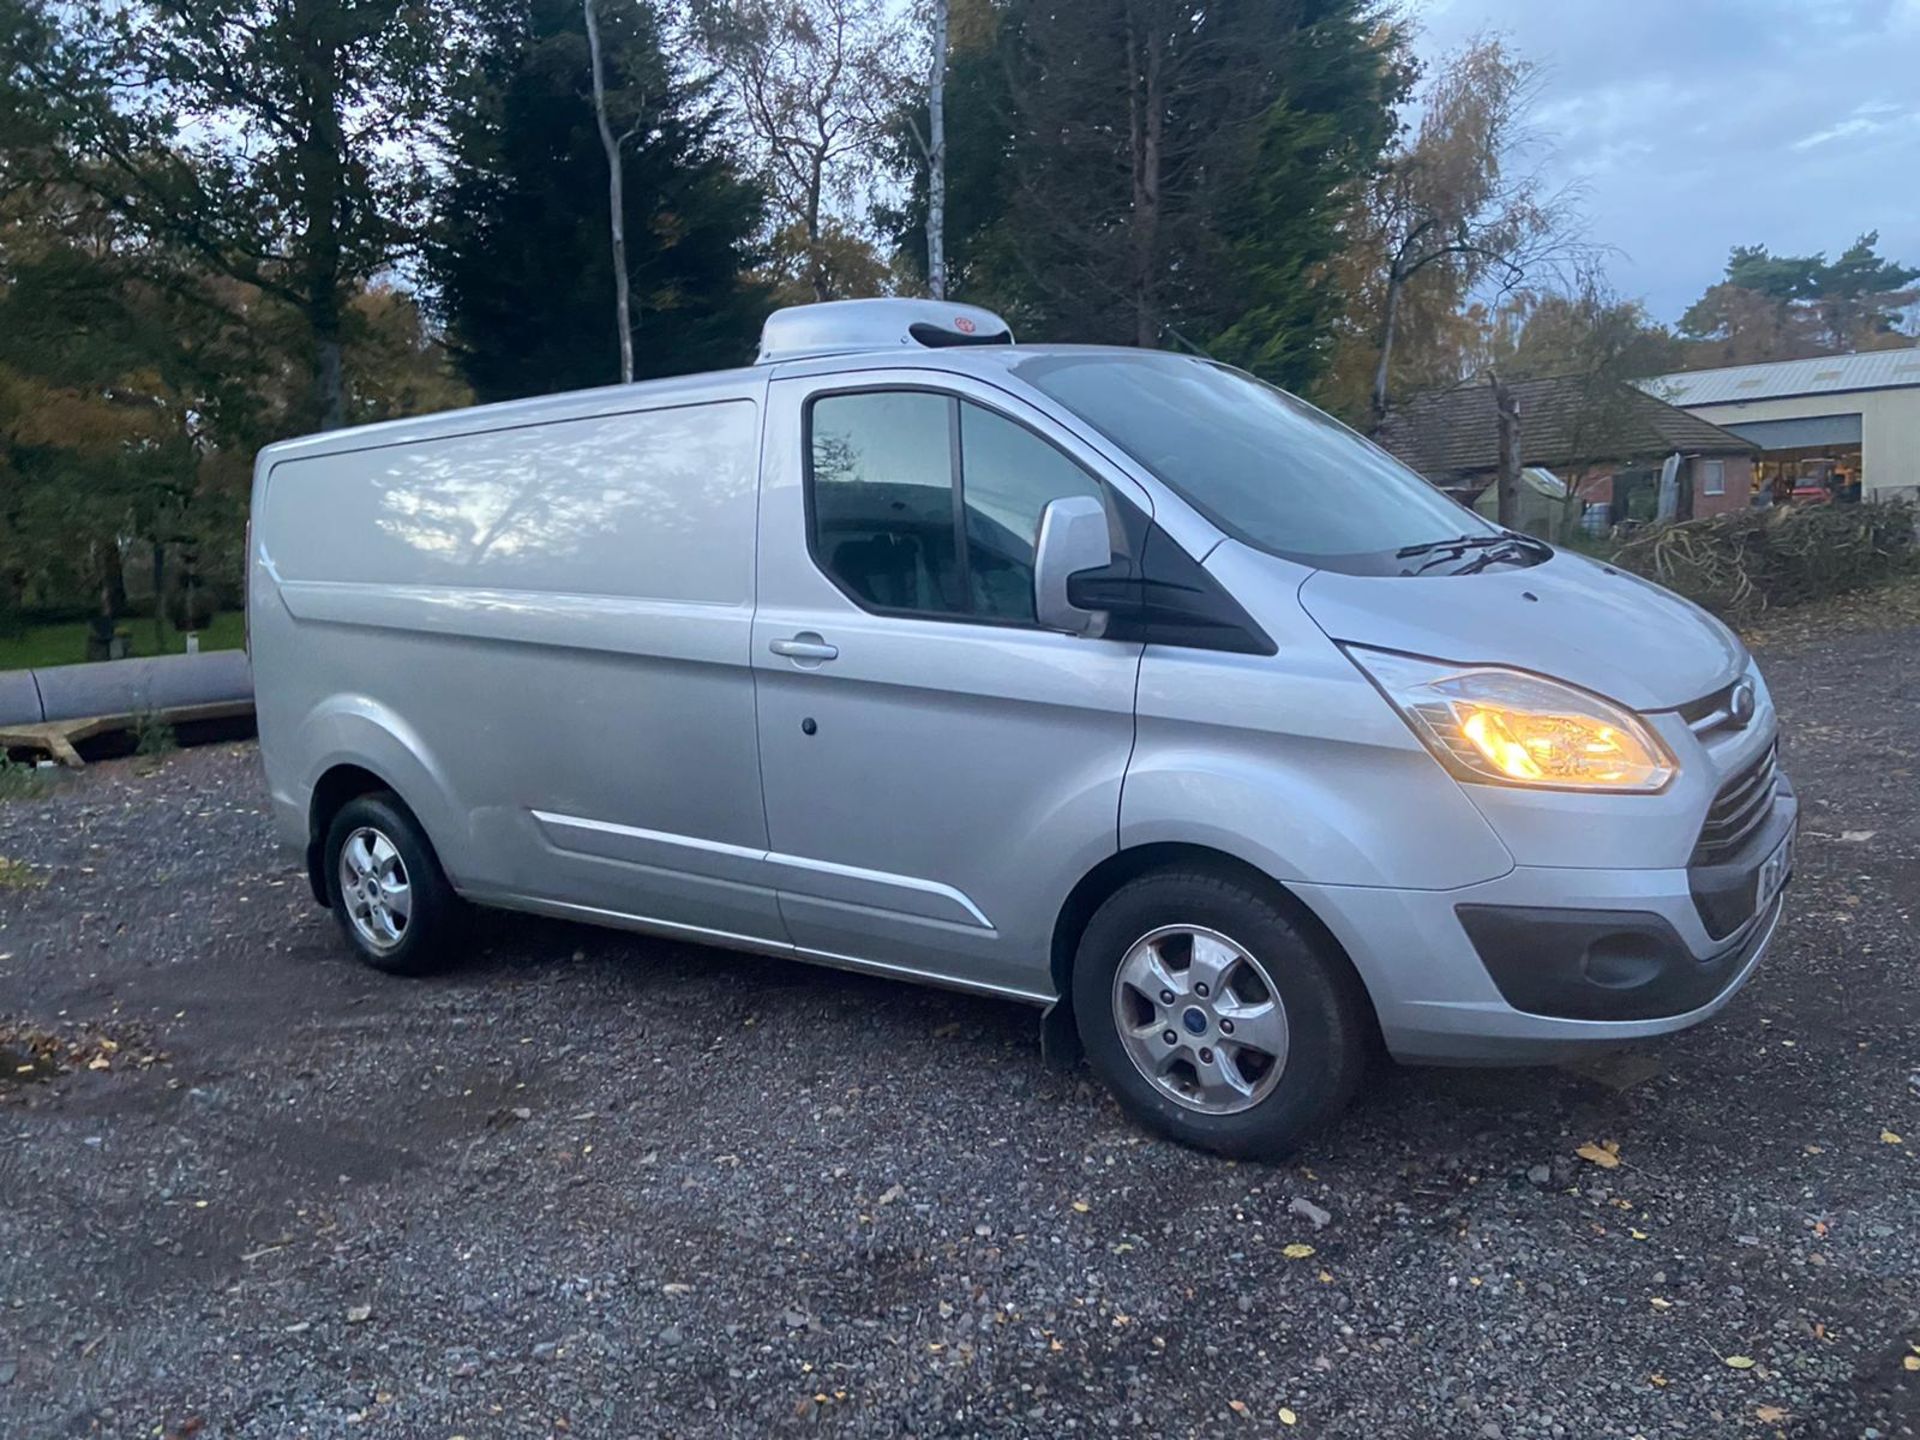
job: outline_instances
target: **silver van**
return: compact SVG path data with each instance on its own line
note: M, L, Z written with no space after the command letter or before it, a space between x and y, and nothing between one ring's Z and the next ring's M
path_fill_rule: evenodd
M1406 1062L1522 1063L1682 1029L1710 1017L1751 974L1779 924L1798 806L1775 761L1776 713L1754 662L1727 627L1653 584L1482 521L1365 440L1295 398L1205 359L1139 350L1019 345L992 313L938 302L868 299L774 314L753 368L473 409L314 436L266 448L254 479L249 611L261 744L279 836L304 850L313 889L363 959L384 971L416 973L456 956L470 905L507 907L958 987L1046 1006L1049 1045L1075 1044L1138 1121L1180 1140L1238 1156L1278 1154L1347 1101L1377 1043Z

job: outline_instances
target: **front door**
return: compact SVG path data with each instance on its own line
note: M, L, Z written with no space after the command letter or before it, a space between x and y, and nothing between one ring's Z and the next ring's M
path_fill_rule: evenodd
M1115 848L1120 791L1132 744L1140 645L1045 632L1033 623L1033 542L1045 503L1071 494L1113 499L1071 437L1045 435L1046 420L989 385L910 370L882 380L824 376L772 385L764 448L753 660L772 877L791 939L804 949L1027 996L1049 996L1048 944L1058 908L1074 881Z

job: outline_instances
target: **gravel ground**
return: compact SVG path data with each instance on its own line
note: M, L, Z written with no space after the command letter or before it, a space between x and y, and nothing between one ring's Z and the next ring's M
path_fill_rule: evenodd
M1914 1436L1920 1429L1920 1095L1920 823L1912 803L1920 738L1920 626L1779 637L1764 650L1807 816L1789 922L1767 965L1717 1023L1604 1066L1519 1073L1386 1069L1337 1132L1286 1167L1236 1166L1145 1137L1085 1077L1043 1068L1031 1011L824 971L528 919L490 917L473 967L429 982L388 980L356 965L268 835L254 747L240 743L96 766L45 795L0 806L0 1089L0 1435L406 1436L1153 1435L1428 1437ZM1610 1141L1621 1163L1608 1169L1575 1153Z

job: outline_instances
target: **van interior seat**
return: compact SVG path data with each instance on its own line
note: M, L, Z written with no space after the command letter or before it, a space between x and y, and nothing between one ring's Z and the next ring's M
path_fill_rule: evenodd
M873 604L886 608L928 612L945 608L917 538L895 532L884 532L861 539L840 541L832 551L832 567L835 574Z

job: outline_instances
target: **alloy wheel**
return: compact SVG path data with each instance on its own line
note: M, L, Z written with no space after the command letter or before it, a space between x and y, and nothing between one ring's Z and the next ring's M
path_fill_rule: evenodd
M1129 947L1116 972L1112 993L1113 1017L1128 1057L1157 1091L1186 1108L1214 1116L1251 1109L1271 1092L1284 1070L1289 1047L1289 1028L1285 1007L1268 971L1246 948L1217 931L1197 925L1169 925L1152 930Z
M350 833L340 850L339 877L342 902L356 934L371 948L382 953L395 949L405 938L411 910L412 894L406 867L393 841L376 827L361 826Z

